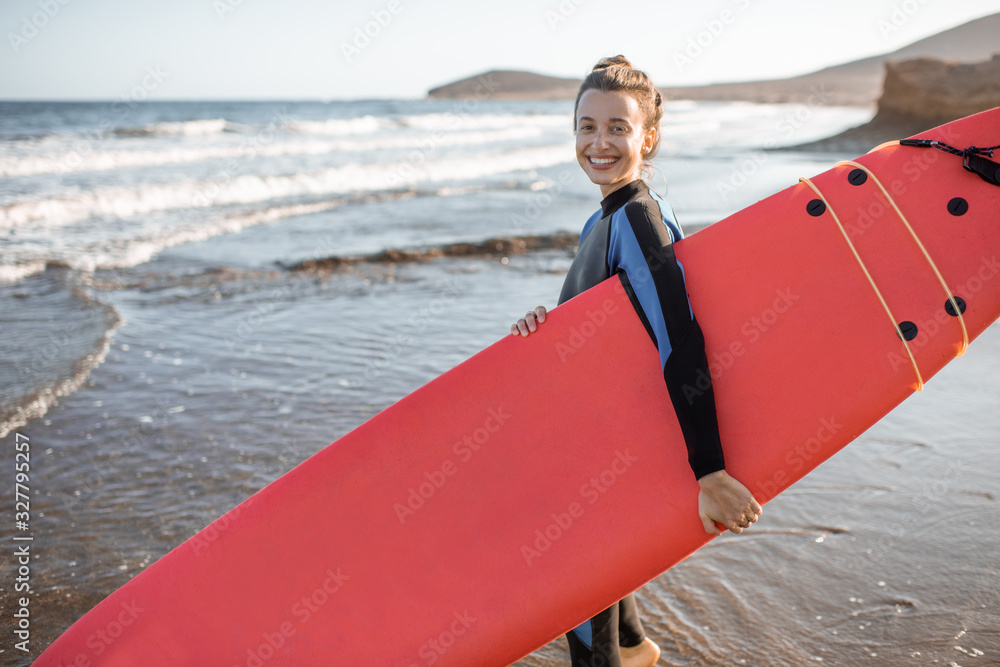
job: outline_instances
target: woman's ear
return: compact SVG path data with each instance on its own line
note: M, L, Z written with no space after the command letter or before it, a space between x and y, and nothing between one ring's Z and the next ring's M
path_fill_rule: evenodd
M641 150L642 155L645 155L651 151L655 141L657 133L657 128L654 127L649 129L644 137Z

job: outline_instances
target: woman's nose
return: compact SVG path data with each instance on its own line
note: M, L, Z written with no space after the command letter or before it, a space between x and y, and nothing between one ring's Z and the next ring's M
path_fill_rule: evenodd
M605 148L609 146L608 138L606 133L602 128L596 132L594 143L595 148Z

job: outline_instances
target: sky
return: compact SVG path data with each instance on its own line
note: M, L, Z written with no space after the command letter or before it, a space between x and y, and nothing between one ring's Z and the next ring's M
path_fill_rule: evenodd
M116 99L141 86L148 99L310 99L421 98L433 87L493 69L523 70L579 79L603 56L622 53L661 86L782 78L865 57L890 52L922 38L1000 10L1000 0L714 0L637 2L594 0L506 0L502 2L436 0L3 0L0 10L0 99Z

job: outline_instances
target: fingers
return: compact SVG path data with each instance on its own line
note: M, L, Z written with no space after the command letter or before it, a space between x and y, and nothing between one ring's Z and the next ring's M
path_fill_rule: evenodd
M748 510L744 514L745 519L750 523L755 523L759 518L762 513L762 508L755 498L751 496Z
M736 507L726 514L723 524L729 531L738 534L749 528L752 524L758 521L761 511L760 505L751 498L751 502L747 503L741 513Z
M546 316L546 309L542 306L537 306L534 310L527 313L524 318L519 319L515 324L511 326L511 335L515 335L527 336L531 333L536 331L539 323L544 323Z
M750 491L738 481L728 475L723 469L702 477L698 479L701 489L699 495L699 515L713 517L718 520L722 528L737 534L748 528L757 521L762 509Z
M716 535L716 536L721 535L721 530L717 526L714 520L705 514L701 514L700 517L704 529L707 534Z
M727 527L729 531L736 534L740 534L752 524L752 521L745 518L741 518L740 520L731 522Z
M537 319L534 312L529 311L525 316L525 317L518 321L518 328L522 336L526 336L530 333L537 331Z
M751 498L751 504L741 517L730 526L729 530L737 534L748 528L759 519L762 509L755 499Z

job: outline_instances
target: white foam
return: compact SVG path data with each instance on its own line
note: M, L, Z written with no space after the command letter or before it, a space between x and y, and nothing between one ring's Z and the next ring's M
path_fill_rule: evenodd
M334 208L343 204L343 198L311 204L299 204L273 207L263 210L227 216L214 216L209 219L190 218L171 227L156 227L131 230L118 237L88 244L82 247L56 247L49 250L48 262L55 262L80 272L93 272L99 269L127 268L148 262L165 248L191 242L202 241L217 235L236 232L251 226L273 222L284 218L314 213ZM0 282L15 282L29 275L46 270L47 261L26 260L19 264L0 264Z
M391 125L386 118L381 118L368 115L357 118L343 119L330 119L319 121L294 121L287 124L286 129L293 132L308 134L339 136L354 134L363 134L372 133Z
M6 437L8 433L25 425L30 421L44 416L60 397L67 396L78 390L86 381L93 370L103 362L110 348L111 337L123 321L116 311L112 308L113 315L111 324L95 349L76 362L76 371L71 376L63 378L52 386L43 388L30 395L19 398L16 412L6 416L0 416L0 438Z
M120 231L118 236L90 243L83 247L59 247L50 249L48 260L81 272L93 272L97 270L120 269L142 264L151 260L161 251L169 247L206 240L215 236L237 232L247 228L296 216L312 214L336 208L351 200L349 195L315 203L282 205L228 215L186 216L179 221L173 219L171 226L152 225ZM25 276L44 271L47 262L29 260L19 265L0 265L0 282L8 275L12 283ZM431 191L440 197L456 196L483 190L482 186L443 187ZM412 197L413 191L400 191L388 196L400 199Z
M7 283L15 283L28 276L44 271L46 267L46 262L37 260L14 263L15 264L0 263L0 284Z
M362 191L366 192L405 187L428 181L473 179L508 172L531 170L572 160L573 153L571 145L560 144L504 152L446 159L434 159L433 151L418 152L411 161L401 161L385 164L352 164L315 171L277 176L241 175L222 183L215 181L185 181L162 184L143 184L136 186L111 186L80 192L71 196L33 201L23 201L0 208L0 229L15 228L32 222L34 230L54 230L69 224L94 217L125 218L162 211L264 201L277 198L305 195L322 195Z
M341 136L355 134L363 134L407 128L432 131L462 131L488 129L504 129L527 126L540 128L561 127L572 129L572 114L485 114L464 112L459 104L454 112L447 112L394 116L383 116L377 117L369 115L348 119L330 119L319 121L292 121L285 127L291 131L309 134Z
M453 132L437 136L391 136L361 140L346 139L327 141L284 141L265 144L252 144L245 142L239 145L199 147L177 147L154 150L109 150L89 152L84 154L71 150L54 155L32 155L12 157L0 157L0 176L8 177L119 169L191 163L210 160L249 158L265 156L319 155L336 152L340 153L413 148L425 146L449 146L478 145L533 138L541 135L542 131L539 127L525 126L482 132Z
M137 134L167 136L202 136L222 133L227 130L228 122L223 117L214 119L202 119L178 122L162 122L148 125L138 130L126 128L119 131L118 134Z

